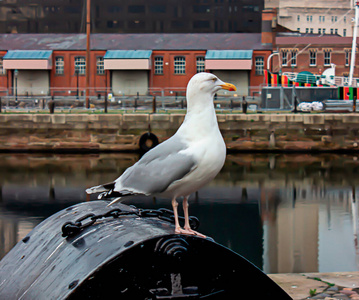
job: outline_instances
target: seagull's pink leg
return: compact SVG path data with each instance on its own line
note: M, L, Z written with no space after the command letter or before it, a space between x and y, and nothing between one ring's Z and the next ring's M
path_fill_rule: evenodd
M178 217L178 201L177 203L175 196L172 200L172 204L175 220L175 233L182 233L183 229L180 227Z
M188 200L189 196L185 196L183 202L183 207L185 220L184 231L183 233L192 235L196 235L201 237L206 238L206 236L198 232L193 230L190 228L189 217L188 209L189 205L188 204Z

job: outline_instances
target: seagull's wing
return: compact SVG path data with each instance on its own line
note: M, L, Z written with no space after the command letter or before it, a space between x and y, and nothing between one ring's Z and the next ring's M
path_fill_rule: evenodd
M119 196L123 196L133 194L143 194L148 195L160 193L166 190L169 185L182 178L198 166L195 160L192 156L182 153L187 147L176 134L172 137L145 154L137 163L130 167L117 179L113 182L87 189L86 192L90 194L93 193L104 192L108 197Z
M196 162L192 156L182 153L182 151L186 149L186 145L180 141L180 140L177 136L173 136L172 138L162 143L147 153L134 165L126 170L121 177L116 180L114 191L121 192L139 193L148 195L153 194L160 193L166 190L168 186L177 180L181 179L196 167Z

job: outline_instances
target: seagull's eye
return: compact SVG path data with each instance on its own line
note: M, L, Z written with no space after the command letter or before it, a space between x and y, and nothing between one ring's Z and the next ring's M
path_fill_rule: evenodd
M212 78L212 81L215 82L217 81L217 78Z

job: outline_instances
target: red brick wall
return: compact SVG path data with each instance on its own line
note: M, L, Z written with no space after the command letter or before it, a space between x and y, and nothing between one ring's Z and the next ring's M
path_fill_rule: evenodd
M156 51L158 50L152 52L152 69L150 73L149 87L154 88L165 89L165 93L169 94L170 89L183 91L183 95L188 82L192 76L197 73L196 68L196 56L205 56L206 51ZM184 56L186 59L186 70L185 74L174 74L174 58L177 56ZM163 56L163 75L154 75L154 60L156 56Z
M50 86L56 90L60 90L64 88L67 90L71 89L76 94L77 83L80 90L86 86L86 75L78 75L78 84L77 81L77 76L75 73L75 58L79 56L86 57L86 51L54 51L52 56L53 62L53 67L50 74ZM90 70L90 86L95 88L95 91L92 91L93 93L97 90L104 90L106 86L110 86L109 75L106 71L104 75L97 75L97 69L96 62L98 56L104 56L107 51L91 51ZM60 75L56 75L55 60L56 56L62 56L64 59L64 74Z
M0 74L0 95L5 95L5 90L12 86L12 84L11 80L12 76L11 72L8 71L4 74ZM0 51L0 57L3 57L8 52L6 51Z
M345 66L345 49L351 49L351 45L346 45L312 45L303 51L304 52L298 53L305 47L301 45L299 47L297 46L298 51L297 62L297 67L291 67L290 63L286 66L281 67L283 72L297 72L308 71L314 74L320 74L326 69L330 68L330 66L324 66L324 49L332 49L331 56L331 63L334 63L336 66L336 76L343 76L349 73L349 66ZM310 56L310 49L317 49L317 57L316 66L310 66L309 62ZM281 45L279 50L283 48L290 49L294 45ZM354 77L359 77L359 70L356 68L354 68ZM355 65L359 64L358 53L356 56L356 61Z
M258 87L264 83L264 75L256 75L255 68L255 61L256 57L263 57L264 61L264 71L267 67L267 60L269 56L271 53L271 51L264 51L254 50L253 52L252 65L252 69L250 72L250 77L249 84L251 88L250 93L250 95L253 95L253 92L257 92L261 89Z

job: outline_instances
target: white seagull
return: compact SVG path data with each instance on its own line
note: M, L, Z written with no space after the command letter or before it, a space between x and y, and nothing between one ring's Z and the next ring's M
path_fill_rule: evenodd
M236 87L232 84L224 82L211 73L198 73L192 77L187 86L187 112L183 123L174 135L145 154L139 161L129 168L118 178L113 182L86 189L87 194L101 193L98 199L118 197L108 205L118 202L124 196L143 194L147 196L153 195L171 198L175 220L175 233L205 236L195 231L190 228L188 209L188 199L190 195L214 179L224 165L226 154L226 147L218 126L213 100L215 94L221 89L235 91ZM183 197L183 206L185 221L184 228L181 228L178 220L177 197Z

